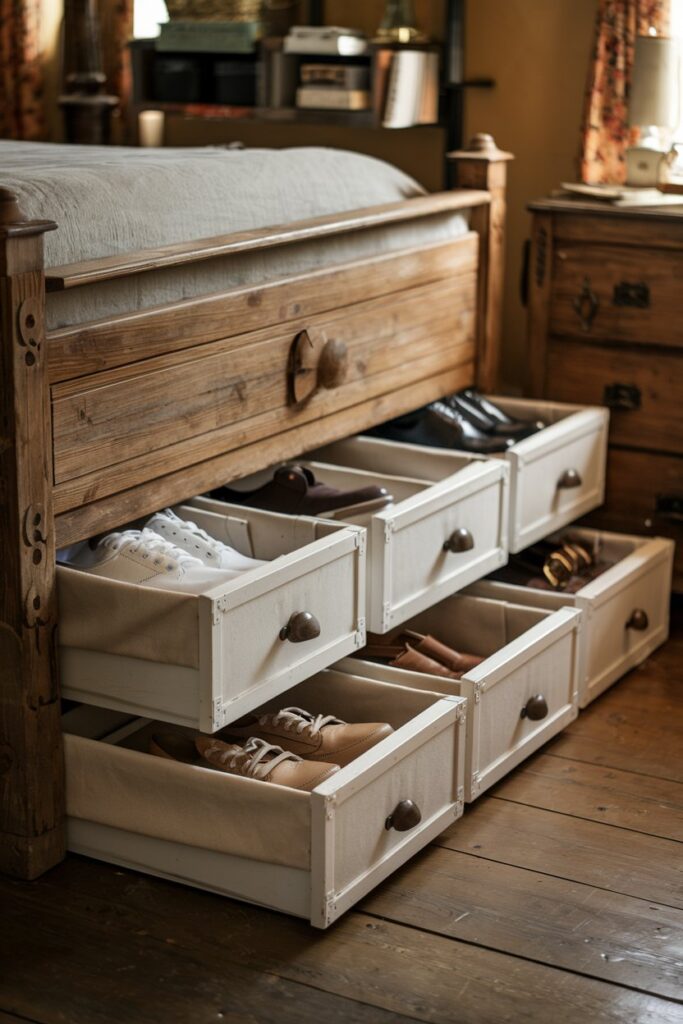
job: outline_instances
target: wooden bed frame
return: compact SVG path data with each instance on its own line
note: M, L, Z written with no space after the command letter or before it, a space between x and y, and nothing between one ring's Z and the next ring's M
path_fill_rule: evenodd
M44 270L43 234L57 226L50 222L25 220L12 193L0 189L0 347L2 428L0 438L0 871L22 878L36 878L64 855L64 792L57 652L56 549L271 464L369 427L476 381L483 390L495 388L500 341L506 168L510 155L499 151L490 136L476 136L469 150L452 154L456 190L339 215ZM53 332L45 329L46 292L77 287L166 268L329 237L455 210L470 210L471 231L462 238L280 280L265 286L240 288Z

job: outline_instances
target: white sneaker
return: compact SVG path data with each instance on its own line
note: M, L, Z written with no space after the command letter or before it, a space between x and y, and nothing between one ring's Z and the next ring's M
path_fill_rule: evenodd
M242 571L207 567L199 558L190 555L147 527L142 530L127 530L106 535L93 550L88 542L58 551L59 563L99 576L139 585L197 594L240 576Z
M211 536L204 530L191 521L184 521L168 508L157 513L146 523L146 527L163 536L166 540L199 559L208 567L233 570L243 572L265 565L265 561L245 556L230 546Z

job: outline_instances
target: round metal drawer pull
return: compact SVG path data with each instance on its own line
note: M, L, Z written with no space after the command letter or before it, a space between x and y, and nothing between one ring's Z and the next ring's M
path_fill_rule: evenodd
M563 472L558 481L557 486L558 489L569 489L581 486L583 482L581 477L577 470L573 469L568 469Z
M281 641L287 640L293 643L299 643L314 639L319 636L321 631L319 622L312 613L306 611L302 612L293 613L285 626L280 629L279 636Z
M649 625L649 619L647 613L642 609L635 609L626 623L626 628L638 631L644 631L648 629Z
M543 695L539 694L529 698L526 704L522 709L520 714L520 718L527 718L533 721L539 721L546 717L548 713L548 705Z
M454 553L460 553L474 549L474 538L466 528L462 527L455 530L443 544L443 550Z
M412 800L406 799L399 802L393 812L385 819L385 829L389 830L393 828L397 831L402 832L407 831L417 826L421 820L421 813L418 806Z

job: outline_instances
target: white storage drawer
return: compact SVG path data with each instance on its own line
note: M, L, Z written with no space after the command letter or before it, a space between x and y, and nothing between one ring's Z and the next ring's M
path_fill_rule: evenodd
M388 721L396 731L308 793L168 760L147 753L150 734L169 727L138 718L109 736L100 711L90 730L84 707L64 716L68 845L71 850L304 917L317 927L326 927L463 813L463 793L465 700L387 684L328 670L294 688L285 701L316 713L333 713L349 721ZM420 820L401 821L397 809L403 801L413 801Z
M381 634L507 562L507 467L502 461L366 437L355 437L330 445L309 455L309 464L320 480L343 489L377 483L394 495L395 503L382 511L349 520L368 528L368 574L367 611L368 629Z
M630 669L639 664L669 636L669 605L674 547L674 542L661 538L646 538L575 528L570 533L591 543L597 538L602 541L602 553L606 559L617 563L575 594L545 591L489 580L475 584L468 592L491 598L497 598L546 609L555 609L566 606L582 609L584 613L579 704L583 708Z
M565 608L550 612L472 596L455 595L406 623L407 628L434 636L455 650L487 656L483 662L457 680L418 673L354 657L343 660L338 667L378 680L467 698L467 745L465 765L465 801L471 802L576 718L581 611Z
M197 596L122 583L59 566L60 644L62 690L65 697L139 715L151 716L213 732L363 644L365 633L365 531L303 517L296 518L223 505L224 515L181 505L176 512L248 555L273 561ZM295 643L282 633L303 611L314 615L319 634Z
M585 407L543 401L492 396L491 400L511 416L529 420L542 419L549 427L515 444L502 456L510 465L509 551L518 552L603 503L609 417L608 410L600 407Z

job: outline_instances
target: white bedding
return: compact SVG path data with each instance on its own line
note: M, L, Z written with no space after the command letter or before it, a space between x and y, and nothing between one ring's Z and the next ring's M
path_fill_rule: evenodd
M423 188L397 168L365 155L322 148L270 149L154 149L76 146L0 141L0 185L12 189L27 217L54 220L59 229L44 236L47 267L258 227L272 226L315 216L392 202L423 194ZM456 237L466 231L466 219L460 214L445 214L419 221L249 255L225 258L50 295L48 301L48 326L52 328L87 321L244 284L259 284L275 278L419 244Z

